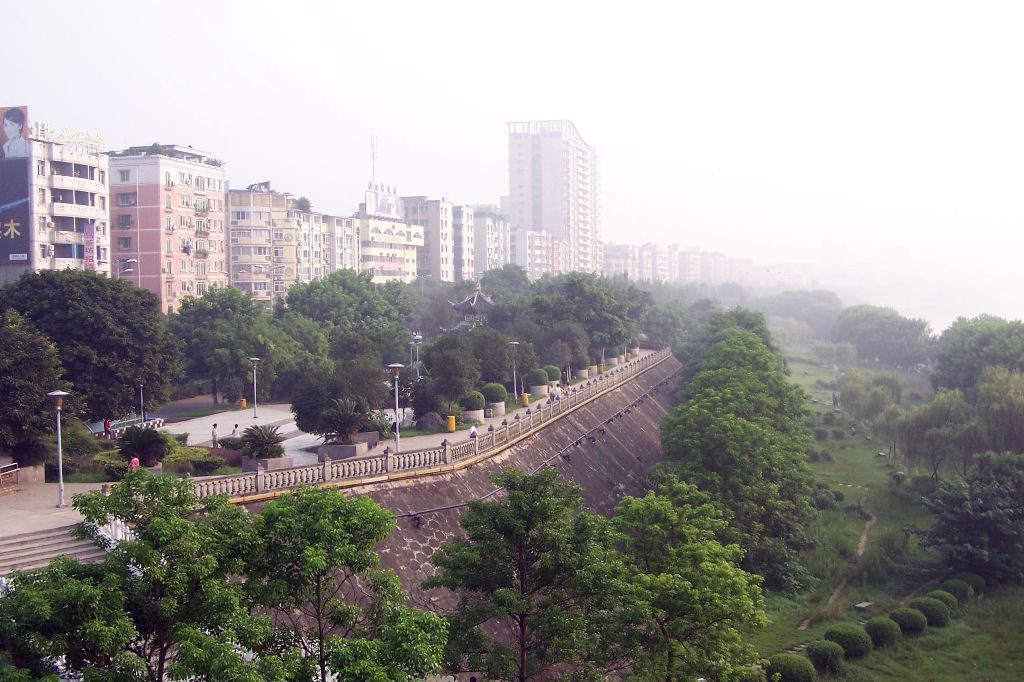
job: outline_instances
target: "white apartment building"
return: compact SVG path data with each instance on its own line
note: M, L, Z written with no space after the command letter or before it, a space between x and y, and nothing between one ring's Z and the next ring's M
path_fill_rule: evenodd
M453 211L453 231L455 275L455 280L471 280L475 278L475 216L474 209L469 206L454 206Z
M455 245L453 219L454 205L445 199L430 199L424 196L410 196L402 198L406 219L409 224L422 226L423 234L423 245L418 255L418 277L432 277L436 281L452 282L456 280Z
M599 234L600 214L598 163L595 150L584 141L573 123L567 120L509 122L509 193L507 201L508 218L513 231L547 232L553 240L563 240L568 246L560 246L553 267L556 274L565 271L600 273L603 267Z
M26 108L16 107L22 114L24 133L18 154L0 160L0 285L11 282L27 271L70 269L110 273L110 252L108 158L100 151L101 137L80 135L69 137L56 134L51 126L35 126L30 131Z
M477 278L486 271L501 268L506 264L512 262L511 249L511 231L508 222L495 206L475 206L474 211L474 246L475 250L474 269Z
M327 249L330 272L342 269L358 270L360 258L360 247L358 223L356 218L324 215L323 219L327 229Z
M512 262L521 267L525 270L529 279L533 281L551 273L552 251L552 239L550 234L545 231L517 230L512 232L511 245Z
M604 265L604 274L610 277L623 276L632 281L640 281L640 266L639 247L631 244L614 244L610 243L604 245L603 253Z

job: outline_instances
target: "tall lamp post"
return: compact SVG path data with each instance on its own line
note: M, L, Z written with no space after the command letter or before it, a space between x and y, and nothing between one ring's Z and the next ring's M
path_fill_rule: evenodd
M399 363L393 363L387 366L393 370L394 383L395 411L395 433L396 443L395 450L396 454L400 452L400 423L398 414L399 406L399 382L400 370L405 366Z
M140 384L140 426L144 425L146 420L145 416L144 403L144 391L143 384Z
M413 342L415 346L415 362L414 366L416 371L416 376L418 380L420 377L420 368L419 351L419 347L423 339L422 335L418 333L413 333Z
M65 507L64 490L62 456L61 421L62 399L69 394L61 390L57 390L46 394L53 399L55 408L56 422L56 436L58 460L58 499L57 508Z
M250 357L249 359L252 364L253 378L253 418L257 419L257 365L260 360L258 357Z
M120 279L123 274L133 273L134 271L133 266L138 264L138 260L134 258L129 258L127 259L116 259L117 279Z
M516 348L520 343L517 341L509 341L509 343L512 347L513 371L513 391L514 395L518 396L518 390L516 374Z

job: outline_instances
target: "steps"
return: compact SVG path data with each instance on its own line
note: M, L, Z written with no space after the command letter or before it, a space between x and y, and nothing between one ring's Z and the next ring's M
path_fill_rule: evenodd
M69 534L74 525L72 525L3 537L0 537L0 578L5 576L16 570L29 570L44 567L56 556L69 556L84 562L97 562L102 560L106 553L103 549L97 547L89 540L77 540Z

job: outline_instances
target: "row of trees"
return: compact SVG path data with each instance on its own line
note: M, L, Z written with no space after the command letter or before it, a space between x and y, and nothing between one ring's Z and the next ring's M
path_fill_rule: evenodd
M132 471L107 497L95 492L75 499L85 519L84 532L101 543L97 528L113 517L131 525L135 537L112 547L103 565L82 565L72 559L58 559L40 573L15 575L10 593L0 598L0 678L21 680L48 679L60 659L66 672L97 680L350 680L402 682L437 672L483 671L487 678L522 681L558 674L581 680L601 680L610 672L627 668L642 679L680 679L702 673L720 680L754 662L754 652L742 642L740 630L765 622L759 579L738 567L743 550L717 541L727 524L705 494L672 478L642 498L625 497L609 520L582 507L579 487L561 482L558 470L549 467L530 477L512 469L493 477L506 490L503 500L471 502L461 521L465 535L442 547L432 560L439 570L423 587L452 589L460 602L445 618L405 605L406 597L392 572L380 569L374 546L392 531L395 518L367 498L347 498L335 490L305 489L283 496L251 516L220 498L196 500L188 484Z
M763 316L743 311L713 314L694 355L692 376L682 391L683 402L666 417L661 426L662 447L668 459L660 470L675 473L708 494L729 522L721 536L725 542L736 542L746 551L742 567L763 576L767 586L778 589L796 589L806 576L798 560L798 552L810 545L804 529L813 512L811 497L813 485L804 460L808 437L804 423L806 394L788 381L786 364L771 344Z

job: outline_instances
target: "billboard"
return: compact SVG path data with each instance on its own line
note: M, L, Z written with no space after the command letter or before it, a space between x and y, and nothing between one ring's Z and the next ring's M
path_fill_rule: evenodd
M29 166L30 155L29 122L26 107L0 108L0 184L0 266L14 265L29 266L29 229L30 221Z
M402 200L394 193L394 189L386 186L371 186L365 193L366 214L370 216L392 219L398 221L404 221L404 206Z
M97 250L96 245L96 228L95 221L84 225L84 269L89 270L96 270L96 254Z

